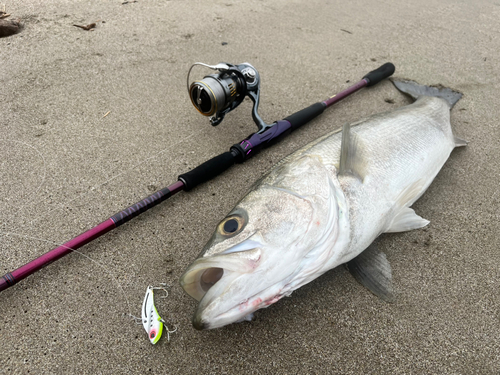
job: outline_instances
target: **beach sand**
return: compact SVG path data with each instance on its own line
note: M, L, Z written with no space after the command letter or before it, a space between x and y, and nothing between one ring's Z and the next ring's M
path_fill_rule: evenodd
M465 94L450 114L454 134L470 142L466 148L456 149L424 196L412 208L431 223L426 229L382 236L380 245L391 264L397 296L395 304L386 304L357 283L342 266L329 272L270 307L256 312L254 320L211 331L195 331L190 322L196 304L181 288L177 280L202 249L217 224L256 181L280 159L323 134L364 117L410 103L388 80L356 93L271 148L189 193L182 192L155 208L0 293L0 374L289 374L302 373L383 374L500 374L500 190L498 180L500 176L500 1L304 1L146 1L4 0L7 12L24 23L23 31L0 41L0 275L11 271L92 227L131 204L176 181L178 175L223 152L255 130L248 99L215 128L192 107L186 89L186 74L192 63L250 62L262 76L260 114L265 121L272 122L345 89L388 60L396 65L395 77L451 87ZM142 327L125 315L139 315L147 285L170 284L168 299L157 299L157 308L169 328L178 327L168 343L165 336L153 347ZM97 23L93 32L72 26ZM198 78L210 71L196 70Z

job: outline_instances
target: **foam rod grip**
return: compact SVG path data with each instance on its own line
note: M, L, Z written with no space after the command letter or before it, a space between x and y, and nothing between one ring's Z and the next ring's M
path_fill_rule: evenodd
M179 176L179 180L183 182L185 186L184 190L188 191L201 184L221 174L233 165L236 161L236 157L229 151L212 158L190 171Z
M295 113L285 118L284 120L290 122L292 131L296 129L310 121L319 115L325 110L326 106L323 102L318 102Z
M392 63L388 62L390 63L386 63L377 69L370 72L362 78L368 80L368 82L367 87L372 86L376 84L386 78L390 77L395 71L395 67Z

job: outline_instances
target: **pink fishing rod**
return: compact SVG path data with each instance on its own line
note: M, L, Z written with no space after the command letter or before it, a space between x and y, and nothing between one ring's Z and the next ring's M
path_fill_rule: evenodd
M392 63L387 63L367 74L362 80L328 99L314 104L295 113L282 120L269 125L262 122L256 111L258 104L258 94L253 96L247 93L255 103L252 115L259 128L258 132L253 134L241 142L232 146L230 150L211 159L190 171L179 176L178 181L171 185L162 189L112 216L103 222L63 244L15 270L7 273L0 278L0 292L6 289L51 263L107 233L167 199L182 190L188 191L201 184L219 175L236 163L242 163L257 153L261 148L270 146L294 130L307 123L319 115L327 108L366 86L371 86L392 75L396 69ZM200 101L202 93L193 91L193 95L197 95L197 99L201 109L205 108L205 104ZM225 114L236 107L238 103L227 109L217 121L220 122Z

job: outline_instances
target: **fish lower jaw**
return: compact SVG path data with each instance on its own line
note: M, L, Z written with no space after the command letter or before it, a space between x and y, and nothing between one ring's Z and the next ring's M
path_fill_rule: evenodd
M220 328L229 324L245 320L244 318L249 315L253 313L253 311L249 311L246 313L242 313L234 309L232 309L215 317L206 317L202 315L196 314L193 319L193 327L198 330L204 330Z
M196 329L201 330L220 328L226 325L246 321L250 321L254 312L262 308L265 308L278 301L285 295L279 293L264 298L257 296L250 298L227 311L212 318L203 317L203 314L196 314L193 319L193 325Z

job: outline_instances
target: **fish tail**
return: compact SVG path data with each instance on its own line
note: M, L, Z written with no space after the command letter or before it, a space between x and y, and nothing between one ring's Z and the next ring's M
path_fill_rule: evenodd
M463 95L462 93L440 85L436 86L429 86L421 85L415 82L407 80L391 80L396 87L400 91L409 95L415 99L417 99L422 96L429 96L438 97L445 100L451 108L460 100Z

